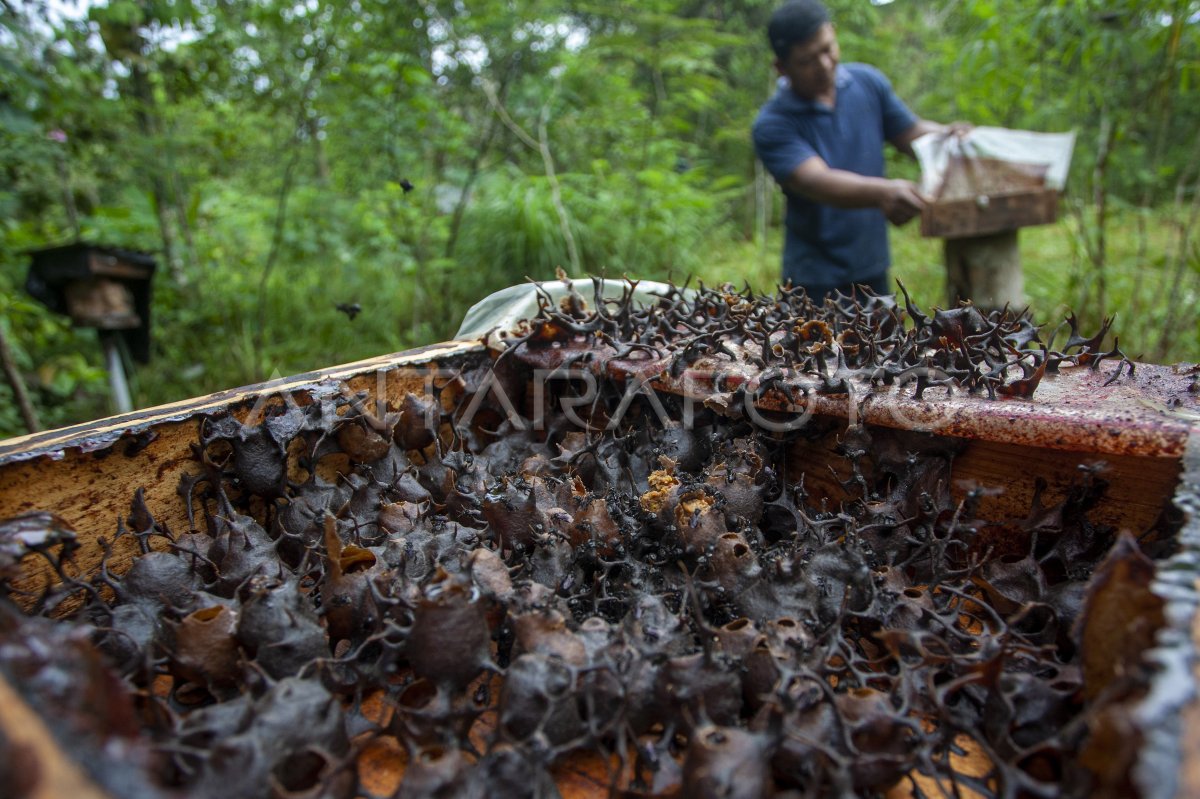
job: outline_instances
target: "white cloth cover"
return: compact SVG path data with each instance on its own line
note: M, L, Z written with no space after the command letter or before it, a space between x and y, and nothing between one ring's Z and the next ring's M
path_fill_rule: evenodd
M959 154L967 158L990 158L1017 163L1038 164L1047 166L1046 188L1061 190L1066 182L1076 136L1075 132L1057 133L1045 133L989 127L975 127L964 136L927 134L914 141L913 147L922 172L921 191L930 196L938 195L950 156Z
M496 346L496 332L513 330L519 321L534 317L538 311L538 286L557 303L569 293L568 281L554 280L538 283L527 283L508 287L486 297L468 310L455 337L458 341L487 338L489 345ZM668 294L669 286L665 283L639 280L633 294L634 301L649 304ZM602 296L607 299L619 300L631 282L624 280L603 279L601 283ZM591 278L569 279L569 286L582 296L590 309L594 301L595 289Z

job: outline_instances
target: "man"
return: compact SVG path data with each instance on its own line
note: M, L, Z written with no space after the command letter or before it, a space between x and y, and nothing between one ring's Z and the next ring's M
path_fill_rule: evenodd
M834 291L849 293L854 285L865 284L878 293L890 293L887 274L890 266L887 221L900 226L919 214L927 202L913 182L885 178L883 147L886 141L911 157L913 140L929 132L948 133L951 128L916 117L897 97L885 75L866 64L840 64L837 38L826 7L818 0L793 0L775 11L768 25L768 39L776 57L774 64L781 77L776 94L762 107L752 129L756 153L787 195L786 233L783 260L783 280L804 288L818 302Z

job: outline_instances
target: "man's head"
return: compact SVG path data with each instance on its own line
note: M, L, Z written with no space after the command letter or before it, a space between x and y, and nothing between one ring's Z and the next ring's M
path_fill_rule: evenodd
M834 85L836 70L840 56L836 37L827 8L818 0L792 0L773 13L768 25L768 39L776 56L775 65L780 75L789 78L793 93L810 99L827 91Z

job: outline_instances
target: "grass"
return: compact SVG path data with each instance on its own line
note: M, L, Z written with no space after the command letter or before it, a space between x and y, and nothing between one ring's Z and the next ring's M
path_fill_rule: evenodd
M465 308L488 291L465 259L455 265L454 281L463 281L454 297L427 297L438 287L387 262L365 259L338 266L335 290L324 288L329 275L325 270L297 269L276 276L267 315L272 322L269 350L260 358L270 372L293 374L432 342L452 335ZM1194 244L1176 300L1178 310L1169 341L1162 341L1182 228L1170 209L1141 213L1130 209L1114 215L1109 227L1107 313L1116 316L1113 328L1125 353L1136 360L1157 362L1200 361L1200 251ZM158 292L155 324L160 353L152 364L135 372L136 404L142 407L186 398L256 380L249 323L257 314L257 296L227 281L210 284L203 302L170 302L170 292ZM1078 221L1069 217L1052 225L1026 228L1018 235L1027 299L1035 320L1053 330L1072 310L1078 314L1082 332L1094 332L1102 322L1096 299L1096 271L1083 255ZM40 366L29 388L37 391L46 424L67 424L104 414L108 399L98 349L90 337L66 349L79 363L58 360L35 347ZM727 229L713 231L703 250L704 262L692 275L708 285L748 282L756 292L772 293L779 277L782 234L776 227L761 244L732 238ZM921 238L916 224L892 230L893 277L903 280L918 305L926 310L945 305L945 280L941 241ZM0 438L24 432L6 387L0 380ZM334 309L335 302L355 298L362 302L363 316L355 323Z

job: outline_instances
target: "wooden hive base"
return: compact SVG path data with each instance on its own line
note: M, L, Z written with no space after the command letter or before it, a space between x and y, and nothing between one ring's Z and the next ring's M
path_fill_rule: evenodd
M372 399L396 404L405 393L423 389L426 367L455 368L488 356L474 345L459 344L365 362L184 403L0 445L0 519L37 508L51 508L75 528L82 544L76 563L81 572L94 569L103 554L98 540L110 536L139 487L155 517L178 531L188 528L185 508L175 491L181 477L196 469L190 444L195 440L199 416L220 411L246 417L262 410L262 402L308 402L325 391L367 391ZM944 411L921 410L946 432L921 434L955 448L953 492L960 498L975 485L1005 485L1005 492L987 497L980 515L1016 519L1028 510L1038 477L1047 482L1046 502L1055 502L1075 479L1080 463L1103 463L1111 488L1096 512L1096 521L1142 534L1154 529L1177 529L1179 516L1162 528L1163 514L1170 515L1189 435L1188 424L1147 426L1129 418L1113 427L1118 434L1095 428L1093 451L1076 446L1088 436L1076 413L1062 418L1057 439L1029 441L1030 431L1054 430L1053 407L1018 405L1020 422L1007 424L1012 440L1005 440L1005 424L987 421L999 406L983 406L982 423L970 414L970 400ZM72 758L69 743L57 739L11 684L0 676L0 730L37 764L38 779L28 796L104 796ZM810 493L835 505L845 491L833 449L851 405L843 402L841 420L835 400L821 400L824 434L795 439L788 459L797 471L803 470ZM553 770L560 792L568 799L609 796L613 787L630 795L641 795L618 760L577 753ZM974 795L990 769L987 758L971 739L959 738L959 751L948 754L963 783L953 787L921 773L912 773L891 788L887 796ZM362 788L373 796L392 796L401 782L408 756L392 738L363 739L358 764ZM25 588L36 589L54 578L40 559L26 560ZM108 563L122 573L139 552L128 544L116 550ZM495 713L484 713L471 736L482 741L495 725ZM364 707L368 716L383 722L390 711L377 696ZM878 404L867 414L868 424L885 423ZM986 432L962 437L946 434L953 424L956 431Z

